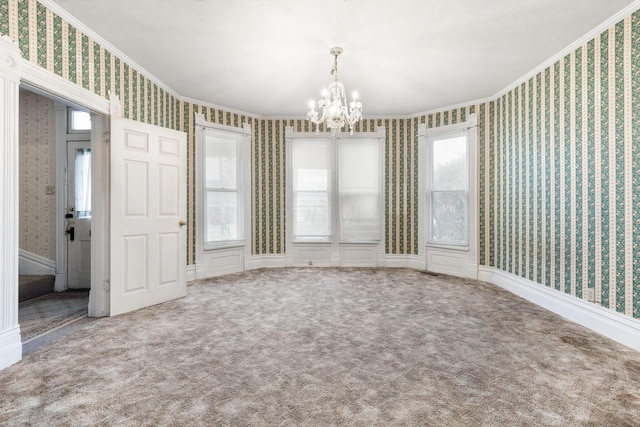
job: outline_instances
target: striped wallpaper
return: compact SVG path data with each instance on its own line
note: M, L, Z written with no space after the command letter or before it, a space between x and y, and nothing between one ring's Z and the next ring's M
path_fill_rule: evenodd
M640 12L636 12L488 105L480 107L480 126L484 128L485 140L481 139L480 208L480 263L507 271L582 299L592 298L604 307L640 319L640 121Z
M640 14L636 12L535 76L490 102L412 118L365 120L357 125L356 131L374 131L377 126L385 126L387 134L385 153L385 189L386 253L391 254L418 254L417 170L417 128L420 123L432 127L462 122L468 114L478 113L480 264L504 270L585 300L591 290L598 304L640 319L640 120ZM305 120L265 120L181 101L34 0L0 0L0 32L18 40L25 58L105 98L109 89L121 97L124 117L188 132L188 261L194 263L195 232L194 112L203 113L208 121L241 127L244 121L252 126L253 254L283 254L285 246L285 127L291 126L298 131L312 130Z

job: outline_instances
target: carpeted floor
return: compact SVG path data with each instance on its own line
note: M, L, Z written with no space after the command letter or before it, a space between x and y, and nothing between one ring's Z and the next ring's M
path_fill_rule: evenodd
M213 426L626 426L640 425L640 354L563 319L490 284L447 277L436 277L405 269L308 269L261 269L195 283L188 287L188 297L118 317L94 321L49 346L32 352L19 363L0 372L0 425Z

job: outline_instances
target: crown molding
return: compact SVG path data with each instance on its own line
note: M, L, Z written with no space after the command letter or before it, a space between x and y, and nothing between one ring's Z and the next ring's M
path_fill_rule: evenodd
M271 117L267 117L257 114L243 111L219 105L203 101L188 97L179 96L178 99L179 101L194 104L205 107L220 110L227 112L246 116L260 120L268 119L272 119Z
M498 92L491 96L457 104L445 106L407 115L387 116L378 115L363 117L363 120L396 120L411 119L438 113L494 101L546 69L565 56L594 38L601 33L640 8L640 0L635 1L612 16L565 48L560 51L538 66ZM304 120L307 116L268 116L242 111L180 95L152 74L138 64L62 8L52 0L37 0L42 4L98 43L103 47L123 60L180 101L250 117L260 120Z
M457 109L468 107L485 103L490 102L496 99L496 97L492 96L489 97L478 99L467 102L437 108L418 113L412 114L407 117L412 118L416 118L429 115L452 110Z
M141 73L147 78L173 96L177 99L180 99L180 95L175 91L147 70L141 66L117 48L64 9L52 0L36 0L41 4L96 42L101 46Z
M509 92L543 71L591 40L640 8L640 0L635 1L612 16L580 38L560 51L538 66L495 94L492 98L497 99Z

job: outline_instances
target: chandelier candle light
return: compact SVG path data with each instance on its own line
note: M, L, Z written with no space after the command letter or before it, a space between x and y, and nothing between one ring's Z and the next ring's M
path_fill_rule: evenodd
M357 101L357 93L353 92L353 101L349 103L347 109L347 102L344 85L338 81L338 66L337 61L338 57L344 50L340 47L334 47L329 51L334 57L334 63L330 74L334 77L334 81L329 84L328 88L322 91L322 97L318 102L318 108L322 110L322 116L318 119L318 111L315 110L315 105L314 101L310 101L310 110L307 114L307 119L316 125L316 134L320 131L317 126L326 121L328 129L331 129L332 136L335 136L345 124L349 125L350 134L353 134L353 127L362 117L362 106L361 102Z

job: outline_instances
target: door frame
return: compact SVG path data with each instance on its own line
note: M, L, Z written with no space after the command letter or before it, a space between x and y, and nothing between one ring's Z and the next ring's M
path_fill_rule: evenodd
M19 89L21 85L31 91L92 112L91 146L92 150L92 193L100 196L93 201L92 226L94 231L91 246L91 290L88 310L90 316L108 316L109 266L109 125L109 103L107 99L61 77L22 58L18 44L6 35L0 35L0 42L0 122L0 192L3 202L0 208L0 216L4 218L0 225L0 236L2 243L0 247L0 370L22 359L22 345L18 320L18 241L19 207L18 201Z
M109 198L109 125L109 101L23 59L20 86L30 91L54 100L56 104L91 112L92 127L90 136L92 155L92 194L101 195L92 199L91 283L91 291L89 296L88 317L103 317L109 315L109 226L108 222ZM66 235L64 234L65 196L64 174L57 174L56 194L56 273L63 267L64 288L55 287L59 291L66 289L66 261ZM56 148L56 161L57 165L66 163L66 130L62 129L64 146L64 150ZM56 122L63 113L56 109ZM64 115L66 121L66 111Z

